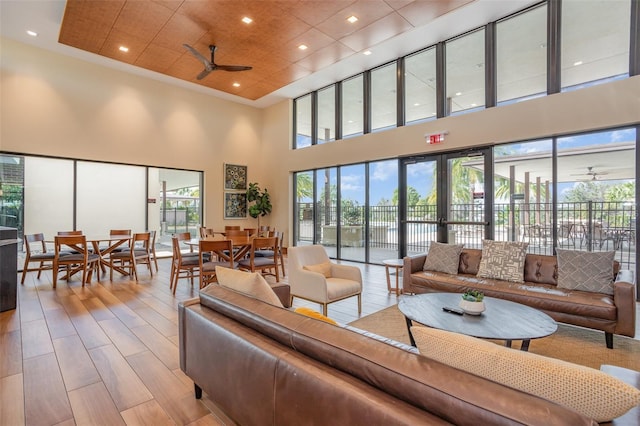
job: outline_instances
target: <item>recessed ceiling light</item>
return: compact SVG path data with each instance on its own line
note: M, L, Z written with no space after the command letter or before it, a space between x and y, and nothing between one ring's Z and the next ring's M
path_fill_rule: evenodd
M456 91L455 96L459 96L462 95L462 92L457 92Z
M246 23L244 24L249 24L254 21L250 18L245 16L245 17L242 18L242 22Z
M414 103L414 107L415 105L416 107L421 105L418 103Z
M358 18L355 16L353 15L348 18L347 17L347 21L353 24L354 23L358 21Z
M36 37L38 36L38 33L34 31L30 30L27 30L26 32L29 36Z
M240 87L240 83L236 82L234 82L233 85L235 87Z
M583 61L577 61L573 63L574 66L578 66L583 64Z
M363 55L366 55L367 56L372 54L373 53L369 50L365 50L363 53Z
M124 52L128 52L129 50L129 48L124 46L120 46L119 49L120 51Z
M309 47L303 44L302 44L297 47L301 50L305 50Z

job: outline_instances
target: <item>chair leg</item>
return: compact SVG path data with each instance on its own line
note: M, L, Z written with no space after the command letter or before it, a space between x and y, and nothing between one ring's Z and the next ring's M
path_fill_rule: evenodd
M323 315L325 316L329 316L327 315L328 311L328 304L326 303L324 303L322 304L323 308Z
M37 278L38 279L40 279L41 275L42 269L44 266L44 262L41 261L39 267Z
M360 316L361 312L361 294L360 292L357 296L358 304L358 313Z
M58 268L58 263L55 261L54 260L52 272L53 276L53 288L55 289L57 284Z

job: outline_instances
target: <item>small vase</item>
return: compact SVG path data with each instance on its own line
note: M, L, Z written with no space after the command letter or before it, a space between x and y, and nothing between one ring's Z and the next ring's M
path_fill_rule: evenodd
M474 302L468 301L464 299L460 301L459 306L466 314L473 315L479 315L485 311L485 305L483 301L478 302Z

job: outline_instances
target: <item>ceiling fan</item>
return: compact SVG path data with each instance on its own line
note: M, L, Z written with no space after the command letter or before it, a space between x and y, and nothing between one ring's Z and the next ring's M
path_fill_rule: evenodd
M206 77L211 71L219 70L231 72L251 70L252 68L251 66L229 65L219 65L215 63L214 58L215 52L218 48L214 45L208 45L211 53L211 60L209 60L188 44L183 44L184 47L190 52L199 60L204 64L205 68L196 78L200 80Z
M597 172L593 170L595 168L592 166L588 166L587 168L587 172L585 173L571 174L571 176L590 176L593 181L597 180L597 176L607 175L609 173L605 172Z

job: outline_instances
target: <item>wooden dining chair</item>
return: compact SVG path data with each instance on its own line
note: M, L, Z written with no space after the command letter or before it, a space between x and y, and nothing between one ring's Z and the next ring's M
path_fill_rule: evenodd
M129 274L134 276L136 282L138 281L137 264L146 264L152 277L153 276L151 251L150 247L151 243L151 236L149 231L142 233L134 233L129 248L123 250L118 252L112 252L109 259L110 273L110 280L113 281L113 275L114 267L118 266L122 269L129 268Z
M240 230L241 228L240 226L232 225L234 226L228 225L225 226L225 231L234 230Z
M151 230L149 231L151 240L150 244L150 248L151 256L155 266L156 270L157 273L158 271L158 264L156 252L156 232L155 230Z
M284 262L283 251L282 249L283 245L284 232L274 231L269 231L267 236L278 238L278 248L276 252L272 249L262 249L255 252L255 257L260 257L273 258L275 255L278 259L277 260L280 266L283 278L286 275Z
M53 267L53 288L56 288L58 275L62 267L66 274L67 282L75 273L82 272L82 286L84 287L85 283L90 283L95 269L98 281L100 281L99 269L100 261L100 255L89 252L85 235L57 235L54 240L55 252ZM65 253L69 251L73 252L70 255Z
M200 227L199 230L200 238L214 237L216 233L215 233L213 229L211 228Z
M258 228L244 228L245 231L249 232L249 234L250 236L255 235L257 235L258 231Z
M27 272L38 271L37 279L40 279L41 273L44 270L52 270L55 253L47 252L44 234L43 233L24 235L25 257L25 261L22 271L21 284L24 284ZM29 268L29 263L36 263L39 265L33 268Z
M275 237L257 237L253 239L248 258L238 261L238 269L254 272L259 271L264 275L275 275L276 279L276 282L279 282L279 273L278 256L274 256L273 258L256 256L255 253L260 250L273 250L276 254L278 251L278 238L274 236Z
M133 232L129 229L111 229L110 232L110 237L125 236L131 237L132 233ZM113 249L111 252L118 252L129 249L129 246L125 245L121 245Z
M194 253L195 257L191 255L187 256L182 253L180 244L180 240L175 234L172 238L172 257L171 276L170 287L174 295L175 295L179 278L189 278L192 286L193 286L194 278L198 276L197 274L199 270L200 258L199 253Z
M217 282L215 267L218 266L234 269L233 246L231 240L199 240L199 263L200 289L213 282ZM213 256L208 260L203 254L212 252Z

